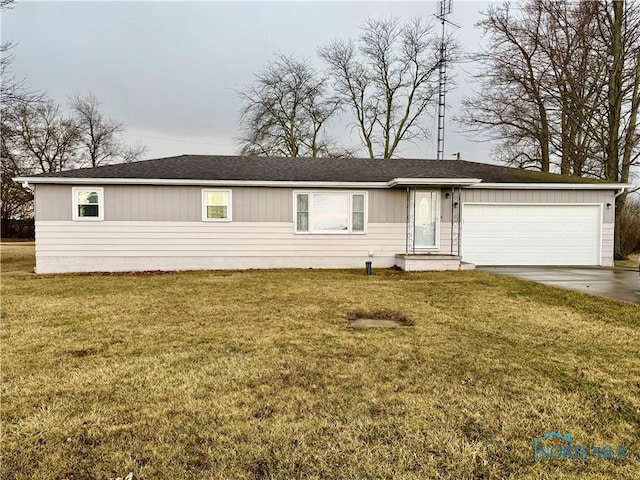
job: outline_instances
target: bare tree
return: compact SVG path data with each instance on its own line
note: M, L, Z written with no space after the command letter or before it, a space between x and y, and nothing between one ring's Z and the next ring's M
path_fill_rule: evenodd
M550 68L540 58L540 45L539 38L544 22L540 10L531 9L519 17L512 15L509 4L498 7L491 6L478 25L489 38L488 46L473 58L483 68L476 77L480 84L474 95L463 99L463 114L456 118L476 135L486 135L487 140L497 140L503 160L526 168L531 167L549 172L551 161L551 131L549 107L543 86L548 83Z
M489 39L488 47L475 57L482 69L478 76L480 89L463 101L463 113L457 118L471 134L499 141L497 150L505 161L545 171L557 170L565 174L597 177L615 181L628 182L632 166L639 164L637 114L640 107L640 12L637 6L623 0L610 0L603 2L558 2L554 0L528 0L515 11L508 2L488 9L479 24Z
M59 107L49 100L44 100L41 96L37 101L34 96L27 99L13 96L8 104L3 104L2 111L0 142L1 164L0 213L3 221L27 218L33 216L32 191L11 179L17 176L58 171L75 164L74 152L78 134L72 120L60 117Z
M8 125L6 139L4 139L6 152L22 164L32 173L46 173L60 171L71 168L77 165L77 152L79 133L76 123L73 118L63 116L58 104L47 98L34 104L22 104L11 110L6 112L4 119Z
M78 149L77 153L81 164L93 167L114 163L128 162L136 160L146 151L146 147L138 145L134 146L128 146L122 140L122 135L126 130L125 124L106 117L99 111L100 102L94 94L90 93L84 96L77 93L70 97L70 108L77 126L78 134Z
M352 112L356 118L354 123L369 157L393 158L397 153L399 145L403 142L427 137L427 132L421 122L429 106L434 106L434 98L437 93L437 81L440 38L435 34L432 24L418 19L403 24L396 18L381 19L370 19L365 22L358 40L339 40L319 49L319 55L328 65L337 98L343 107ZM456 58L456 45L449 38L446 43L450 60Z
M9 41L0 43L0 183L0 216L3 222L12 219L23 219L32 216L32 204L33 194L30 190L12 181L13 177L27 173L28 169L14 153L11 149L11 144L14 137L14 127L9 123L10 113L20 107L32 104L40 99L39 95L29 91L24 86L24 80L18 80L11 70L13 58L11 51L13 44ZM0 0L0 11L4 11L13 7L14 0Z
M255 82L239 92L243 103L241 122L245 135L239 139L242 155L298 157L336 156L340 154L339 149L331 144L325 133L326 122L337 112L338 103L328 98L326 90L327 78L316 71L307 61L285 56L280 54L261 72L255 76Z

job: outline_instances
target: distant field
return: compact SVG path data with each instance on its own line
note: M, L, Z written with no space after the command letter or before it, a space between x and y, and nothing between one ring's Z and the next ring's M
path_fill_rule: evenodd
M640 475L640 312L637 306L476 271L408 274L385 269L366 277L361 270L321 271L317 270L171 273L151 275L33 275L33 244L3 244L2 249L2 400L0 404L2 429L0 479L111 479L128 475L135 479L639 479ZM533 459L532 440L552 431L571 434L577 445L626 447L627 459ZM354 330L345 319L353 311L374 313L381 310L400 312L415 325L391 329Z

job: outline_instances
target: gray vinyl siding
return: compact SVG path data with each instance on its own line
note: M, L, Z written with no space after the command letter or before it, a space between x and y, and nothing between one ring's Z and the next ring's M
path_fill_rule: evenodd
M35 186L34 198L35 208L35 217L37 220L60 221L72 220L72 187L64 185L53 185L39 184Z
M202 189L215 187L183 186L166 186L108 185L104 187L104 221L202 221ZM297 189L287 188L249 187L219 188L232 190L232 213L233 221L244 222L293 222L293 192ZM44 221L66 221L72 219L72 187L65 185L49 185L41 184L36 186L36 219ZM406 219L406 196L403 190L368 190L369 202L368 212L369 222L376 223L403 223ZM88 188L102 185L87 185Z
M495 203L511 203L515 204L522 203L556 203L565 204L596 203L603 204L603 224L613 223L615 216L615 191L591 190L516 190L480 189L463 189L461 193L461 203L470 202ZM451 222L451 204L452 198L445 199L446 190L442 192L442 221ZM606 203L612 203L612 208L606 208Z
M376 223L406 223L407 216L406 207L406 190L395 189L393 190L369 190L368 196L369 214L368 212L369 222Z

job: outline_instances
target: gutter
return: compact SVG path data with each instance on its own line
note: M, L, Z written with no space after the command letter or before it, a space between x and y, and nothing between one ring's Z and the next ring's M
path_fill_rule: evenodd
M164 179L112 178L37 177L16 177L12 179L31 188L33 184L105 185L172 185L195 186L224 186L231 187L236 186L257 187L322 188L391 188L399 186L459 186L465 188L494 189L562 190L618 190L616 197L622 194L624 190L634 186L630 184L616 183L485 183L480 178L395 178L389 181L369 182L300 181L233 180Z
M311 187L356 188L388 188L388 182L340 182L318 181L282 181L238 180L209 180L187 179L147 179L125 178L83 178L61 177L17 177L12 180L19 182L29 182L35 184L59 184L82 185L172 185L195 186L222 186L269 187L293 187L298 188Z
M454 186L474 186L482 182L482 179L476 178L395 178L386 183L389 187L402 186L422 186L420 185L429 186L439 185Z
M628 185L625 187L623 187L618 190L620 191L617 191L614 197L614 198L618 199L617 198L624 193L625 189L625 188L629 188L633 185Z
M565 190L569 189L580 190L623 190L632 187L632 184L614 183L483 183L472 186L473 188L508 189L523 189L544 190L551 189L549 190L560 189Z

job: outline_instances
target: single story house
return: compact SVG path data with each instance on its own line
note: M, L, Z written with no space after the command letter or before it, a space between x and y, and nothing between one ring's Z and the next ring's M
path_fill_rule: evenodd
M17 178L35 189L36 273L210 269L291 268L361 268L370 260L375 268L398 266L406 270L439 270L471 268L475 265L550 265L613 266L615 198L629 186L458 160L290 158L187 155Z

